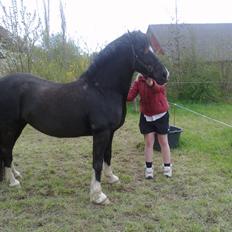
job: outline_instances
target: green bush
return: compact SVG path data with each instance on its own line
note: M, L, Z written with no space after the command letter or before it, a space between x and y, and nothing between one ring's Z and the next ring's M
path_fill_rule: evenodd
M192 102L206 103L209 102L217 102L222 100L222 92L220 84L220 71L217 66L217 64L211 64L205 63L201 61L196 61L189 59L184 59L179 65L175 64L170 66L171 77L168 86L168 94L170 99L181 100Z
M50 48L46 49L42 47L37 47L34 52L34 59L32 72L48 80L60 82L69 82L75 80L75 78L80 76L87 68L89 65L92 57L88 54L83 52L79 47L74 41L70 40L64 43L63 43L61 35L59 33L52 36L50 40Z

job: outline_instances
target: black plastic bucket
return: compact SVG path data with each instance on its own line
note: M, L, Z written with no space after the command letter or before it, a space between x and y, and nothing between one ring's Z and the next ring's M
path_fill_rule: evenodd
M168 135L168 139L169 145L171 149L177 148L179 145L179 143L181 132L183 132L183 130L184 129L180 128L174 126L170 126L169 129ZM155 139L154 148L155 150L159 151L161 150L160 148L160 144L159 146L157 135L155 135Z

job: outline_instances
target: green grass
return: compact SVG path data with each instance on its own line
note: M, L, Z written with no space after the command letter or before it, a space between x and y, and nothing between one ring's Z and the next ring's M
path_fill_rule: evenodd
M180 141L180 148L172 150L172 157L174 165L173 178L169 179L162 176L160 152L154 151L154 157L156 176L155 180L145 180L143 172L144 165L143 150L143 138L138 129L139 114L129 111L124 126L116 132L113 145L113 158L112 162L114 171L120 178L121 184L113 186L106 184L103 177L102 186L103 190L108 196L112 203L106 207L94 205L89 202L89 188L92 171L92 139L87 137L71 139L58 139L41 134L28 126L24 131L17 143L14 152L14 160L17 168L23 175L20 189L11 189L4 183L0 183L0 232L25 232L30 231L43 232L64 231L89 232L104 231L108 232L157 231L183 232L190 231L194 232L207 231L231 231L232 222L232 128L225 127L177 108L175 112L175 125L184 129ZM191 109L232 125L232 106L228 105L210 104L212 105L188 105ZM173 124L174 110L171 106L170 113L170 123Z

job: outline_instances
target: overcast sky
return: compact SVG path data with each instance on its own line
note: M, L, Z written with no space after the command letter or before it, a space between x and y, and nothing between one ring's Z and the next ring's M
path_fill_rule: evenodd
M231 0L147 0L63 0L67 24L68 36L85 43L90 50L95 50L105 46L108 43L129 30L139 30L146 32L148 25L152 24L175 23L175 5L177 1L178 15L178 23L232 23ZM56 32L60 31L59 0L50 0L51 16L51 28L52 32ZM41 12L43 0L24 0L26 6L30 9L37 9L38 12ZM0 0L4 5L12 1L9 0Z

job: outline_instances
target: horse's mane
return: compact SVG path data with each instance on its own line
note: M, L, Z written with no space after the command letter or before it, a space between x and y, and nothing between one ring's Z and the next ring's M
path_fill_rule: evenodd
M100 51L98 55L93 59L93 61L88 69L88 70L81 75L81 77L88 76L88 77L93 75L98 68L103 66L107 61L117 54L121 48L125 47L129 45L128 35L126 32L125 34L108 44L104 49Z
M89 78L93 77L100 67L103 67L107 61L111 60L109 59L114 60L114 56L115 58L120 51L121 53L124 48L124 50L128 49L128 47L132 48L132 44L133 46L137 43L137 46L141 46L143 48L147 47L149 43L145 34L140 31L132 31L134 32L129 32L124 34L110 43L102 50L99 53L93 60L93 61L90 66L80 77L81 78L87 77ZM125 55L129 54L127 53L129 52L124 52Z

